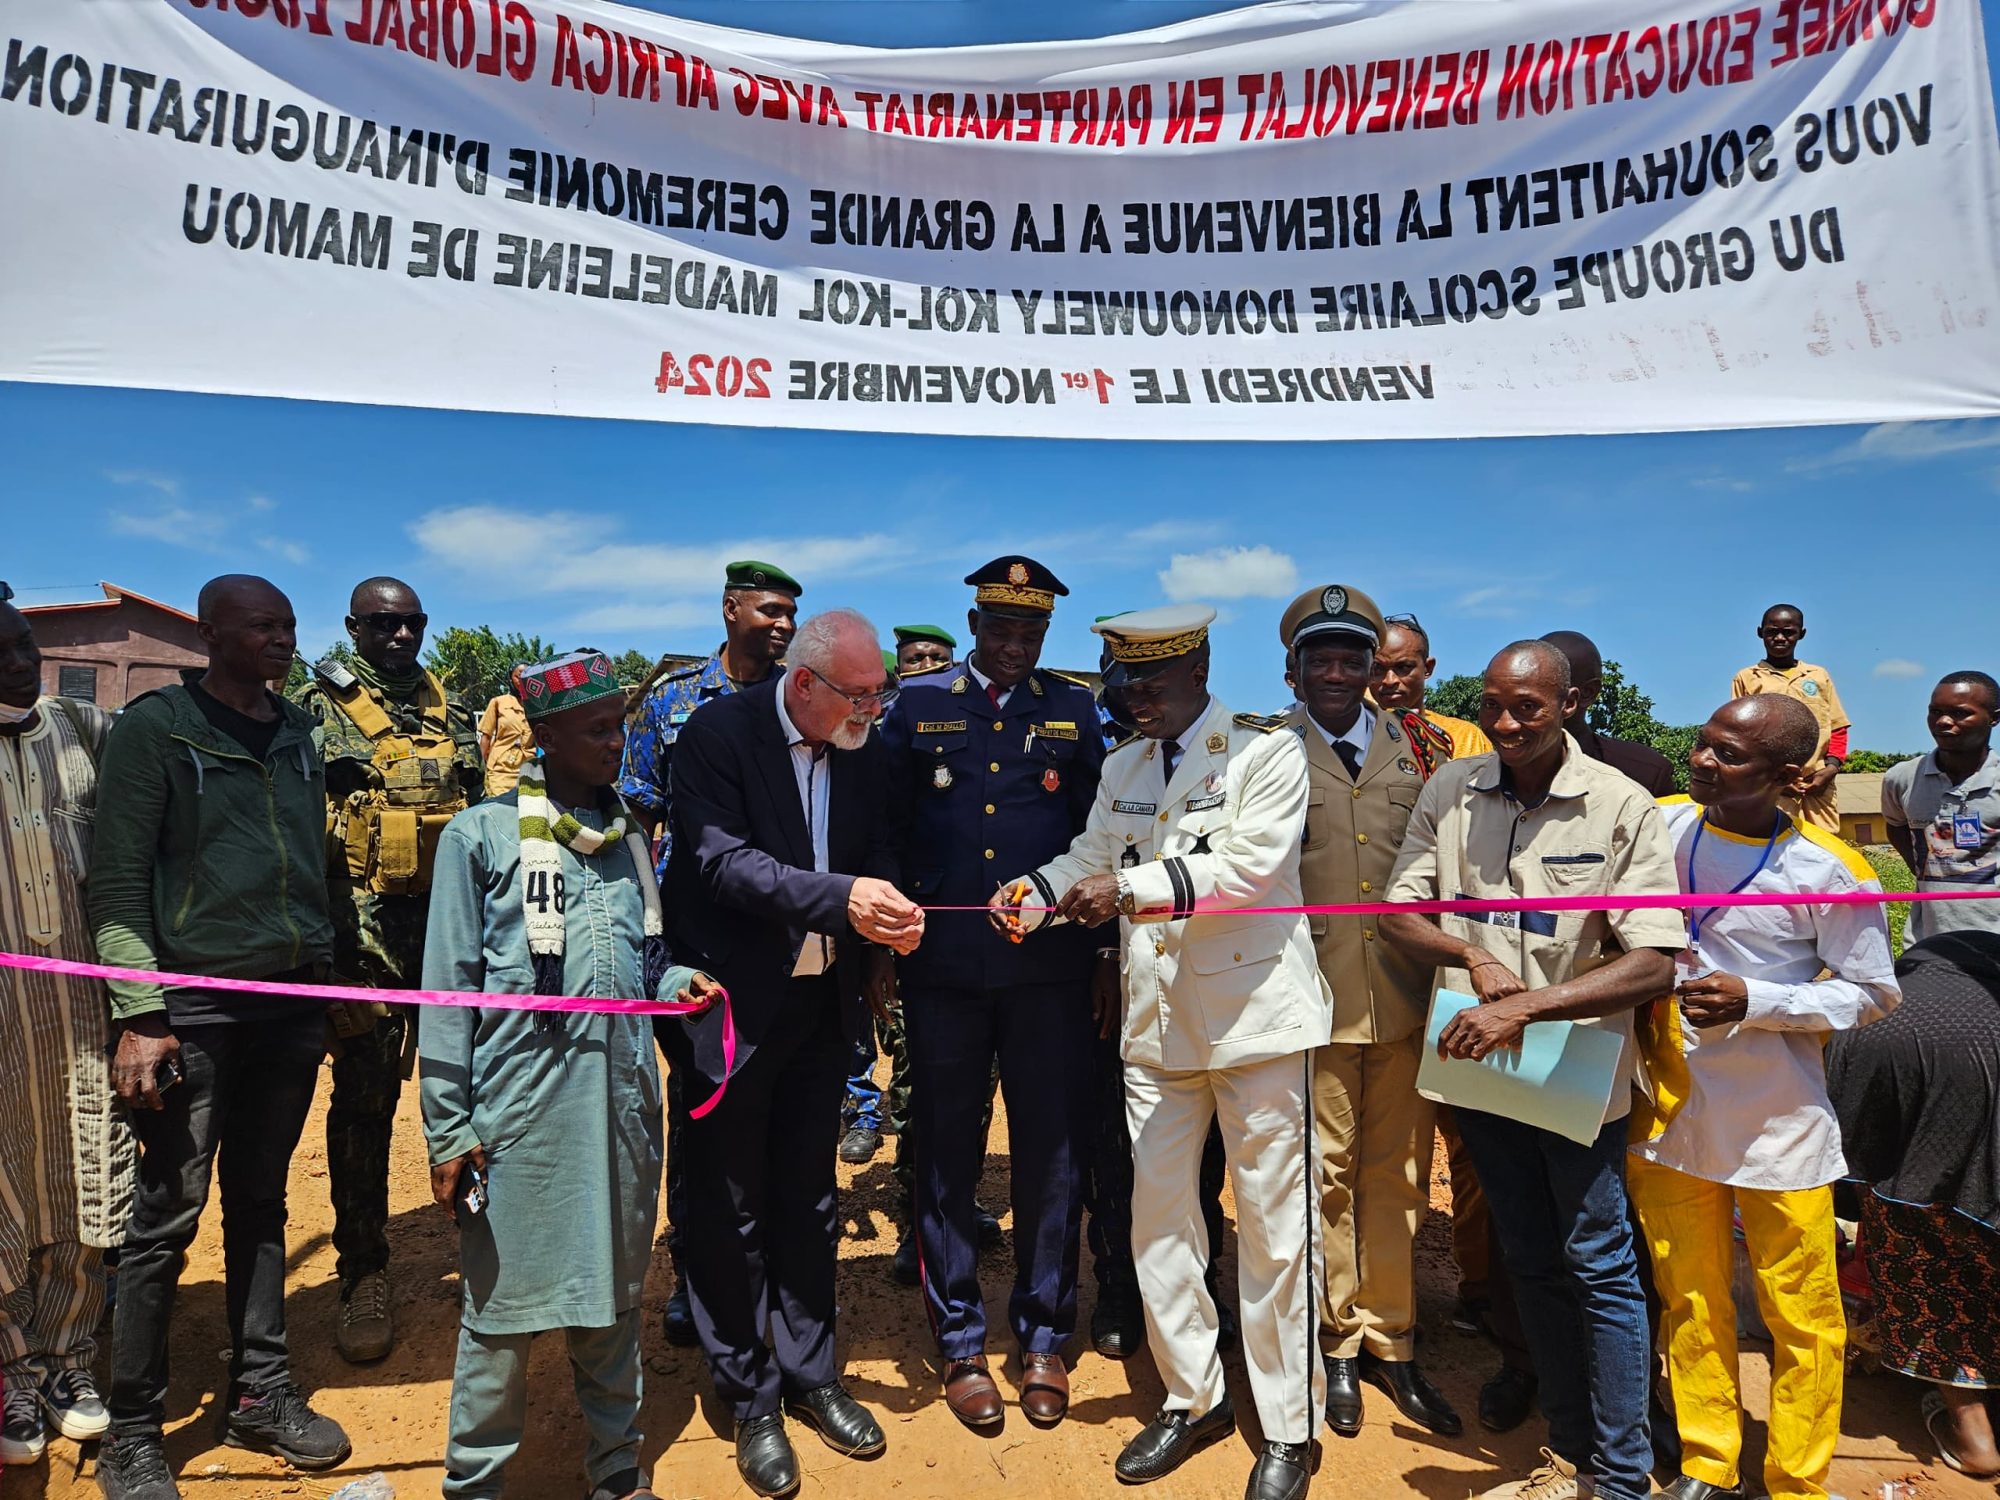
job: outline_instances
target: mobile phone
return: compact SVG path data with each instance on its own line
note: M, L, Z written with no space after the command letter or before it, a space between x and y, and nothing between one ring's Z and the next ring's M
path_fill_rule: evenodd
M487 1202L487 1175L479 1166L469 1164L462 1178L461 1196L467 1211L474 1215L482 1214Z
M155 1093L163 1095L184 1080L184 1071L178 1056L170 1056L156 1070L154 1078Z

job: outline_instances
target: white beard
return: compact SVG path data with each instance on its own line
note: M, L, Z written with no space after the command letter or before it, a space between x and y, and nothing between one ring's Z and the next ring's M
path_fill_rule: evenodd
M850 719L841 722L829 735L829 742L834 748L846 751L859 749L866 743L875 722L871 719Z

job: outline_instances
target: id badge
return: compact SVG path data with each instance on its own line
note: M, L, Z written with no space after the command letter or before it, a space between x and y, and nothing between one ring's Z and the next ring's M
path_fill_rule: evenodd
M1985 833L1981 818L1976 814L1955 814L1952 818L1954 847L1961 850L1976 850L1982 848L1985 842Z

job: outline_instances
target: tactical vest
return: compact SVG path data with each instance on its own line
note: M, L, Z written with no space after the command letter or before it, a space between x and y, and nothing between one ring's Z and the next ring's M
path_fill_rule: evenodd
M377 784L328 805L328 871L373 893L396 896L422 894L429 889L438 839L450 818L467 807L456 764L458 746L449 732L445 694L435 675L425 673L418 697L423 729L413 734L401 731L363 685L351 678L342 686L320 672L320 687L374 746L371 764Z

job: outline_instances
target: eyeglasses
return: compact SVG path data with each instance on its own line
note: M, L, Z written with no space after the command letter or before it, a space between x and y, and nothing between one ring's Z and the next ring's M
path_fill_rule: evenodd
M1413 613L1400 613L1396 614L1388 614L1383 617L1385 624L1406 626L1418 634L1424 634L1423 628L1418 619Z
M888 682L880 689L873 692L858 694L851 693L841 688L816 669L808 666L806 670L823 683L836 695L844 699L856 710L880 709L885 712L901 692L900 684Z
M428 626L428 614L420 612L406 614L383 611L364 614L354 618L374 630L386 634L392 634L402 627L407 627L413 634L422 634Z

